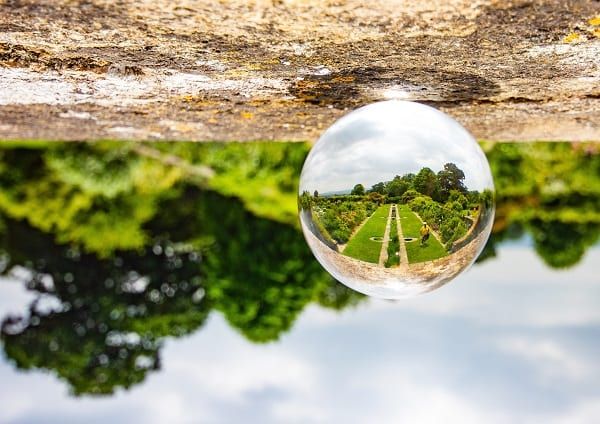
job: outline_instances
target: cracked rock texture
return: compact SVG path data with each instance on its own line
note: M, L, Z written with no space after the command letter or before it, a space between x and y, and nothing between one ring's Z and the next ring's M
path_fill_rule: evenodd
M50 1L0 0L0 139L80 139L257 140L313 140L346 111L377 100L395 98L415 100L430 104L452 115L481 140L600 140L600 18L600 1L538 1L432 0L425 2L401 0L344 1L298 0L230 0L212 1L166 0L115 1L92 0Z

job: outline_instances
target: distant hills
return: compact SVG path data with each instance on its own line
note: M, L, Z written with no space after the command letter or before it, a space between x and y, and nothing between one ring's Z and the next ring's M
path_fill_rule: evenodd
M351 193L352 189L350 188L348 189L336 191L332 191L321 193L319 193L319 195L325 197L329 197L337 195L348 195Z

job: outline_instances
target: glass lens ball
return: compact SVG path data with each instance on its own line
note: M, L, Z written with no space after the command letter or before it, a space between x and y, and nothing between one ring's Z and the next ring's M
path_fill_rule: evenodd
M302 228L307 242L318 261L335 278L352 289L371 296L389 299L409 297L436 289L453 279L471 265L483 249L491 231L494 214L494 185L488 161L476 141L461 125L444 113L419 103L395 100L376 103L357 109L338 120L324 133L312 148L303 166L299 187L299 211Z

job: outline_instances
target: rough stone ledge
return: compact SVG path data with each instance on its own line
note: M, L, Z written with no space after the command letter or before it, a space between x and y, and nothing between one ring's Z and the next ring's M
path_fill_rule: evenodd
M106 0L0 1L0 139L29 139L86 140L98 139L183 140L315 140L325 128L348 110L381 99L398 98L426 102L454 116L480 140L600 140L600 31L598 2L589 0L496 1L438 0L423 2L400 0L359 1L275 0L200 2L185 0L114 2Z

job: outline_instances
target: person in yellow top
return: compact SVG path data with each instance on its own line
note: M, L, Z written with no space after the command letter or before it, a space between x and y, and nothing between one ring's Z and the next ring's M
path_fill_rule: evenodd
M422 247L424 244L428 239L430 235L430 229L426 222L424 222L423 225L420 230L421 239L420 243Z

